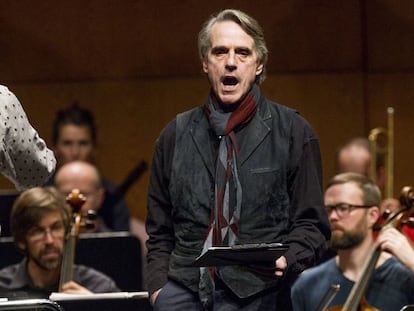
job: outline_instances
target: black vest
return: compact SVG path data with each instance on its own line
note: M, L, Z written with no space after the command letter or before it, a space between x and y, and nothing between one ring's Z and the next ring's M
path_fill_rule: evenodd
M283 242L289 231L290 201L288 179L288 166L292 120L296 112L284 106L273 103L261 97L256 115L244 129L242 142L239 147L238 172L243 191L238 243ZM197 293L199 278L199 268L192 266L193 261L201 252L209 223L211 211L211 202L214 197L214 144L216 139L213 134L202 107L198 107L178 115L176 120L176 139L169 192L173 208L172 212L175 234L175 247L170 257L169 266L169 276ZM271 287L277 286L277 282L273 277L261 276L241 266L226 266L218 270L219 277L236 295L242 298L251 296Z

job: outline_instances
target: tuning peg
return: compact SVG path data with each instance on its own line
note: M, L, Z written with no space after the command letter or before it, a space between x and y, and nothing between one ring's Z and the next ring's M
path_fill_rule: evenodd
M95 210L91 209L89 210L88 210L85 216L88 220L93 221L95 221L97 218L97 214Z
M406 224L407 226L411 228L414 228L414 217L412 216L411 216L407 219Z
M96 226L95 222L88 220L86 220L84 224L84 228L87 230L94 230Z

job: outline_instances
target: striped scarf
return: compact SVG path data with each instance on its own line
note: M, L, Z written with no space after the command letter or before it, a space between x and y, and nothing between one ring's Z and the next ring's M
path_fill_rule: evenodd
M210 125L220 140L216 155L215 174L215 194L211 209L210 223L204 244L202 253L206 252L209 247L214 246L230 246L236 244L238 235L239 223L241 210L242 194L242 188L238 176L238 161L237 161L239 149L235 133L242 128L247 125L256 113L257 103L260 94L258 86L255 83L252 89L234 111L230 112L226 112L221 109L216 97L212 92L205 106L205 112L209 120ZM199 294L202 302L206 309L211 306L214 281L214 268L200 267L200 273Z

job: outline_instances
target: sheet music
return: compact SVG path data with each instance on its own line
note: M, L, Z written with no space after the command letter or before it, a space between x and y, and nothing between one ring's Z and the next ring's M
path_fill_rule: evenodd
M90 300L101 299L99 300L106 299L113 299L120 298L118 299L133 298L131 299L138 298L148 298L148 291L143 291L141 292L126 292L104 293L82 294L71 294L61 293L55 292L50 295L49 299L53 301L76 300Z

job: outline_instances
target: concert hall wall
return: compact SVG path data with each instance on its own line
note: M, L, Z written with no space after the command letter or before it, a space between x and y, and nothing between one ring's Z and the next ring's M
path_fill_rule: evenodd
M403 185L414 185L413 169L414 149L410 143L414 141L413 110L414 86L414 2L410 0L269 0L209 1L187 0L178 1L108 0L36 1L0 1L0 84L5 84L19 97L33 125L50 145L51 139L51 124L56 111L76 101L94 112L98 127L98 148L97 163L103 175L119 184L132 168L142 160L150 163L155 140L166 123L179 112L203 103L208 91L207 81L202 72L196 48L197 34L203 21L212 13L226 7L239 8L254 16L263 26L270 52L267 70L268 76L262 86L263 93L269 98L298 110L315 128L320 139L325 183L335 172L335 152L338 146L350 137L368 134L370 129L378 126L387 127L386 107L395 107L395 197ZM148 170L132 187L126 197L133 215L143 219L146 213L146 193L149 175ZM11 184L0 177L0 188L11 188Z

